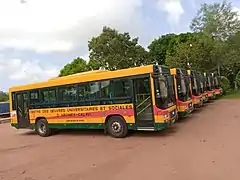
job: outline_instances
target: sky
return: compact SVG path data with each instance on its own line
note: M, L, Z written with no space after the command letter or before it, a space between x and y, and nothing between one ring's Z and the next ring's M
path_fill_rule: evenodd
M108 26L116 29L122 32L129 32L132 37L139 37L139 42L142 46L147 47L153 39L167 33L179 33L189 31L189 23L196 13L202 3L222 2L219 0L129 0L0 0L0 90L8 91L9 87L42 81L55 77L59 74L59 70L66 64L70 62L77 57L81 57L88 60L88 41L93 37L101 33L103 26ZM240 9L240 2L233 0L233 6Z

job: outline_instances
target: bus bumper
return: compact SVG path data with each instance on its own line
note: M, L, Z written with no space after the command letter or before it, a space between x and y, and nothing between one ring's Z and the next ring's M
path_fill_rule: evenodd
M208 94L206 92L202 94L202 99L205 104L208 100Z
M222 89L215 89L215 92L216 96L221 96L223 93Z
M202 96L193 96L193 100L194 108L198 108L202 107L203 103Z

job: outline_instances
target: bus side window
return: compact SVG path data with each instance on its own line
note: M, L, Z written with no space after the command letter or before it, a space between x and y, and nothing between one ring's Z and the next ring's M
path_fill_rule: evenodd
M110 80L106 80L108 81L102 81L101 84L101 97L104 98L112 98L113 96L112 92L111 91Z
M78 98L80 102L80 105L96 105L101 104L99 103L101 102L97 101L100 97L100 83L98 82L90 82L92 83L80 84L78 86ZM87 101L89 102L86 102Z
M98 99L100 98L100 86L99 82L92 82L88 85L90 86L89 89L90 89L89 93L89 97L87 97L91 100Z
M12 93L12 109L15 110L16 110L16 106L15 93Z
M34 104L39 103L39 92L36 90L32 91L30 91L30 104Z
M59 87L58 94L59 101L74 101L78 98L76 98L77 90L75 86L65 86L63 87Z
M131 86L129 80L125 79L120 79L118 80L113 80L112 84L114 92L115 92L115 97L126 97L131 96Z
M48 92L47 90L43 90L45 91L41 91L41 100L43 103L47 103L49 99Z
M56 90L54 89L52 89L48 91L49 101L50 102L56 102Z
M54 89L47 89L39 91L41 92L41 102L46 103L52 102L56 102L56 90Z

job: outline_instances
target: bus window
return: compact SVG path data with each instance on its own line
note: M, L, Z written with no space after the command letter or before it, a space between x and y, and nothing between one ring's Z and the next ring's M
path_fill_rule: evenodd
M80 84L79 87L79 100L81 101L92 100L100 98L100 91L99 82L90 82L92 83L84 84Z
M52 102L56 101L56 90L54 89L48 90L50 89L45 89L47 90L41 90L41 98L42 102L49 103L47 102Z
M39 103L39 93L36 89L35 91L30 91L30 104L34 104Z
M115 97L127 97L131 95L131 86L129 82L129 80L113 80L112 84L113 88L113 92L115 92Z
M62 86L64 87L59 87L58 92L58 100L61 101L76 101L76 93L77 95L76 87L74 86Z
M120 79L116 80L111 80L101 82L101 96L104 98L112 98L125 97L129 97L131 94L131 85L129 80L125 79Z
M56 90L54 89L52 89L48 91L49 95L48 93L49 99L50 102L55 102L56 100Z
M101 84L101 97L104 98L112 98L113 96L112 90L111 87L110 80L106 80L108 81L102 81Z
M15 93L12 93L12 109L15 110L16 110L16 106Z

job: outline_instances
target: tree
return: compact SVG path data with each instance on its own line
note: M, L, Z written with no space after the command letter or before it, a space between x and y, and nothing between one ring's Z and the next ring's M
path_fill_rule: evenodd
M215 63L219 73L221 72L224 75L229 78L230 76L233 77L236 72L231 70L232 66L236 63L234 56L236 55L236 51L233 49L229 49L228 46L232 44L227 41L236 34L240 29L240 22L239 17L237 12L233 10L232 4L224 0L222 3L206 4L202 4L196 16L192 21L190 25L191 30L198 32L202 32L211 37L215 40L214 43L213 49L211 52L211 57L213 62ZM234 80L230 80L231 83Z
M9 96L8 93L6 93L2 91L0 91L0 102L5 102L9 100Z
M190 29L196 32L203 32L219 40L225 40L229 37L233 35L240 30L240 21L238 17L238 13L234 11L233 10L232 4L224 0L222 3L206 4L207 3L202 4L196 16L192 21L190 25Z
M175 46L174 51L174 53L167 53L166 60L166 65L170 66L171 67L177 67L186 68L188 63L190 63L190 64L193 69L204 70L209 70L213 71L216 67L216 63L214 61L212 57L212 52L214 48L213 39L200 33L193 33L191 38L185 42L183 43L179 43L178 46Z
M168 50L171 49L172 49L173 45L174 39L176 36L175 34L167 34L162 36L157 39L154 39L148 47L150 56L152 61L155 62L157 62L162 65L165 64L166 55Z
M236 75L237 75L240 70L240 32L237 32L236 34L230 37L229 38L225 43L225 45L222 49L222 59L221 66L222 74L227 77L230 81L232 87L234 87L234 83Z
M189 43L195 39L196 38L196 34L199 34L197 33L192 33L188 32L186 33L182 33L178 35L174 34L167 34L162 36L157 39L154 39L148 47L150 51L149 52L150 57L152 61L153 62L157 62L160 64L164 65L166 60L167 56L174 56L175 51L180 44L188 42Z
M141 64L147 64L149 59L145 59L148 57L148 53L144 48L139 45L138 44L138 38L134 38L132 39L129 34L130 33L120 33L116 30L108 27L104 27L101 34L99 36L95 37L94 37L90 40L88 45L90 53L90 60L91 64L94 64L94 68L100 67L104 67L111 70L118 69L127 68L137 66Z
M64 68L60 70L60 72L59 76L62 77L60 76L65 76L77 73L84 72L88 70L89 70L87 66L87 64L85 60L81 58L77 57L79 58L74 59L71 63L69 63L63 67Z

